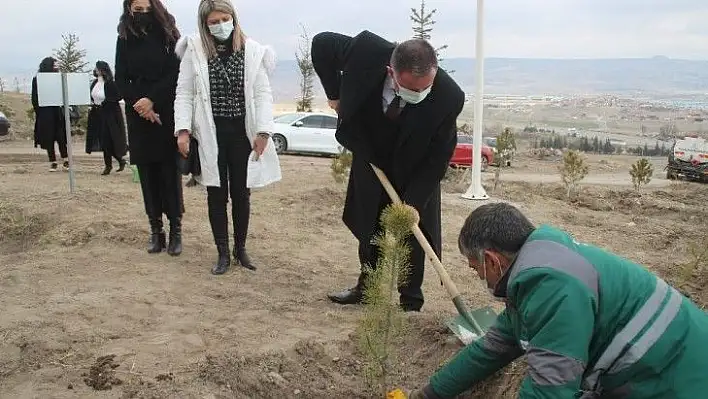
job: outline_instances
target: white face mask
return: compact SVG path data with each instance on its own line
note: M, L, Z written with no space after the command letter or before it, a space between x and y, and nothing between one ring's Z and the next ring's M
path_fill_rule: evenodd
M427 88L420 92L416 92L401 86L398 84L399 88L398 90L398 94L401 98L403 100L407 103L413 104L417 104L423 101L431 91L432 86Z
M489 287L487 282L486 267L486 261L485 263L484 260L481 263L482 270L483 272L483 276L481 276L481 279L484 283L490 295L492 295L495 300L500 301L504 301L504 298L500 298L495 295L496 287L495 288L491 288ZM501 275L502 277L503 273L500 266L500 277Z
M227 39L234 30L233 20L223 22L216 24L208 26L211 34L217 39L222 41Z

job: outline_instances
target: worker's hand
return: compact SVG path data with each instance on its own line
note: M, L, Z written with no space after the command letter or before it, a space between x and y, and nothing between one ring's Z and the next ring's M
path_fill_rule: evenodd
M413 206L406 204L404 204L405 207L409 209L409 210L414 216L414 224L410 227L417 226L420 222L420 217L418 211Z
M133 106L134 110L142 117L144 117L150 112L153 110L153 102L149 99L144 97L144 98L139 99Z
M331 109L338 113L339 104L339 100L328 100L328 104Z
M177 142L178 150L181 155L185 158L187 158L189 153L190 141L190 135L188 130L180 130L178 133Z

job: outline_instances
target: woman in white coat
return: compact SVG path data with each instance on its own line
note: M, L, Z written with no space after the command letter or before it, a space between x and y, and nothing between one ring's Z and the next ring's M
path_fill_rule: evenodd
M230 0L201 0L198 9L199 34L181 39L177 44L176 51L181 60L175 103L175 129L180 153L187 158L190 148L190 137L196 138L201 172L196 178L199 183L206 186L209 218L219 257L211 272L217 275L225 273L231 265L228 235L227 202L231 196L234 237L233 257L243 268L257 270L245 248L250 215L250 190L247 186L247 172L250 156L258 157L280 173L277 156L270 135L273 127L272 98L269 76L275 65L275 55L272 49L245 37L238 23L234 8Z

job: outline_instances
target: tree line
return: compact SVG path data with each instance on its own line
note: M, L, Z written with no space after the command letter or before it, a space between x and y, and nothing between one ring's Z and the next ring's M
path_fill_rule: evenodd
M652 148L646 143L642 146L629 147L614 145L609 138L602 140L597 136L591 138L587 137L572 137L556 135L552 135L548 137L533 138L530 146L534 149L566 149L575 150L587 153L604 154L629 154L645 156L668 156L672 149L663 142L660 145L658 140Z

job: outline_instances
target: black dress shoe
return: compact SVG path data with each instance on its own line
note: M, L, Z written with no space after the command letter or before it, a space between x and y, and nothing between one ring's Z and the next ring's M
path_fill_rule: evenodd
M117 172L120 172L124 170L126 166L127 162L123 159L122 158L119 162L119 166L117 170Z
M400 307L403 312L419 312L421 311L422 305L410 304L401 304Z
M328 298L333 302L340 304L360 304L363 300L363 292L358 287L354 287L340 292L328 295Z
M112 170L112 167L110 166L105 166L103 171L102 171L101 175L105 176L110 174Z

